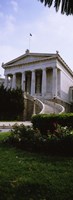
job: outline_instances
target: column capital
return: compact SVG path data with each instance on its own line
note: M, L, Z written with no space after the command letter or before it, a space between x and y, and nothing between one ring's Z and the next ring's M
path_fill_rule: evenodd
M42 71L46 71L46 68L43 68Z
M37 70L34 69L32 70L31 71L31 72L35 72Z

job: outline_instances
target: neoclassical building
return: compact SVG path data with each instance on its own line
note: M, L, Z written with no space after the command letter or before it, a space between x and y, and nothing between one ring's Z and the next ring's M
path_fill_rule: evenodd
M32 96L34 96L40 98L49 99L51 100L55 98L59 101L62 102L69 104L72 102L73 102L73 73L72 71L59 54L58 52L54 53L55 54L47 53L30 53L29 50L26 50L25 54L4 64L3 62L2 67L4 68L5 82L5 87L17 88L22 88L23 91Z

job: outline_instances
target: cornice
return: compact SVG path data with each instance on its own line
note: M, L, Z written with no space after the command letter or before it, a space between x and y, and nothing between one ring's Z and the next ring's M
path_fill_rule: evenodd
M66 63L63 59L59 54L59 53L52 54L50 53L51 54L47 53L26 53L22 55L4 64L3 62L2 66L5 70L5 68L15 67L13 66L17 67L17 66L21 67L22 65L26 66L24 65L29 65L37 63L45 62L56 59L57 60L60 62L71 75L72 77L73 75L73 71L71 69ZM16 64L17 61L19 61L24 58L31 57L32 56L37 58L39 55L40 58L36 60L32 61L29 62L29 61L21 63L22 64Z

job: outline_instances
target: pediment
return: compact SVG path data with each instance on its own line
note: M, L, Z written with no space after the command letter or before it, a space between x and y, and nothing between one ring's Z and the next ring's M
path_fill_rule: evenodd
M41 60L48 58L52 56L52 54L48 54L38 53L28 53L30 54L25 54L15 59L14 59L11 61L5 64L4 63L4 67L11 66L19 65L28 64L39 61L43 61Z
M36 62L42 59L41 57L29 56L25 56L27 57L24 57L11 63L8 64L11 65L20 65L29 63Z

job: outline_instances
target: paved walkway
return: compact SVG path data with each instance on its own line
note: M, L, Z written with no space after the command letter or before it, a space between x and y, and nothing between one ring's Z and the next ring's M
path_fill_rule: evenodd
M18 125L22 124L26 126L31 126L33 124L29 121L27 121L23 122L25 121L22 121L18 122L0 122L0 129L3 129L10 128L8 129L12 128L13 125L17 124Z

